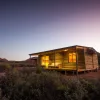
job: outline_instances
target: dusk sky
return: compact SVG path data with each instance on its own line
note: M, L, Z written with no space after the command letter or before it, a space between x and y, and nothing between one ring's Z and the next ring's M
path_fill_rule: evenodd
M59 48L76 45L81 45L85 46L94 47L99 53L100 51L100 1L98 0L0 0L0 57L5 58L9 60L24 60L30 57L29 56L28 54L37 52L42 51Z

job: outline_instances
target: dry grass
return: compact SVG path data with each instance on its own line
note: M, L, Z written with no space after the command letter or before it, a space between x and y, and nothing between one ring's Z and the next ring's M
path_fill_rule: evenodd
M100 100L100 80L88 80L93 78L89 76L94 76L94 74L99 75L98 79L100 76L100 71L96 72L92 72L88 74L82 74L77 77L79 78L78 80L76 76L68 75L70 76L66 76L55 72L42 71L42 69L38 69L34 71L30 69L16 70L18 69L11 69L13 70L8 70L8 72L6 72L5 76L1 77L0 82L0 100L92 100L97 99L95 100ZM86 77L87 79L83 79ZM5 98L7 99L4 99Z

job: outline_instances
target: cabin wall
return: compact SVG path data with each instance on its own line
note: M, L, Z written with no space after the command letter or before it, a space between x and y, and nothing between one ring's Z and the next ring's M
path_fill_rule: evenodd
M78 72L79 71L91 70L98 69L98 57L96 51L92 48L85 47L79 46L74 46L76 47L68 48L67 48L56 50L53 51L53 50L45 52L39 54L37 62L38 65L43 67L47 69L56 69L67 70L71 70L71 71L73 70Z
M63 68L70 70L76 70L76 48L71 48L66 52L64 52L63 63Z
M88 54L87 51L88 48L86 48L84 49L85 53L85 60L86 70L93 70L97 68L98 68L98 62L97 53L94 52L93 54Z
M63 56L61 52L54 52L50 53L47 53L40 56L40 60L41 58L40 63L40 64L45 67L45 63L49 63L48 64L47 68L60 68L61 67L62 69L63 57ZM45 58L43 62L42 57L43 57L47 56L49 57L48 62ZM43 64L44 61L44 66Z
M63 68L68 68L68 61L69 63L68 58L69 60L68 54L68 50L67 52L63 52Z
M97 53L98 58L98 62L99 68L100 70L100 53Z
M55 52L55 66L58 66L58 68L62 68L63 64L63 53L61 52Z
M84 51L84 47L77 47L77 55L78 53L77 58L78 58L77 63L78 70L84 69L85 71L85 62Z
M66 51L63 50L59 51L52 52L48 53L46 53L39 55L39 57L38 62L39 66L43 66L44 68L53 69L58 69L71 70L75 70L77 69L79 71L89 70L93 70L97 68L98 68L98 60L97 53L94 52L93 54L88 54L87 52L88 48L84 47L79 47L75 48L71 48ZM73 58L71 63L70 61L70 57L69 53L70 54L76 53L76 49L77 51L77 59L76 61L78 62L73 62ZM50 58L46 60L43 61L47 63L47 65L42 65L43 59L42 61L42 57L45 57L43 56L47 56Z
M99 66L98 62L98 58L97 54L93 54L93 66L96 70L97 67L97 70Z
M69 49L63 50L51 52L47 53L47 52L43 54L42 54L39 56L40 60L40 65L44 67L44 68L53 69L53 68L56 69L54 68L59 69L64 69L68 70L66 69L71 70L76 70L76 48L71 48ZM50 57L48 58L50 59L45 59L46 56ZM72 58L70 56L71 54Z

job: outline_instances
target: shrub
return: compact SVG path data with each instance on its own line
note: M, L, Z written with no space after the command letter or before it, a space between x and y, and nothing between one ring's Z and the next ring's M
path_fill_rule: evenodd
M42 67L38 66L36 68L36 73L39 74L43 71Z
M58 72L53 72L43 71L39 73L33 71L28 69L26 71L26 69L22 71L18 71L17 69L14 69L9 71L5 74L6 75L2 77L0 81L0 86L1 90L0 91L1 95L0 96L0 100L94 100L94 99L98 100L100 99L100 95L99 90L100 92L100 80L94 80L76 79L67 79L63 77L63 75L56 73Z
M64 94L66 99L69 100L83 100L83 99L87 92L83 87L80 81L81 80L75 79L68 79L67 82L66 87L67 87Z
M10 70L12 68L9 64L5 63L1 63L3 64L0 64L0 72L4 72L6 70Z
M47 97L50 100L54 100L52 99L56 98L56 91L60 85L61 83L59 77L56 73L47 72L39 73L41 74L31 73L29 74L23 73L16 71L11 71L7 73L5 77L3 77L0 83L0 86L2 90L2 96L12 100L19 100L17 99L26 100L32 100L30 99L34 98L34 100L40 100L42 99L47 100Z

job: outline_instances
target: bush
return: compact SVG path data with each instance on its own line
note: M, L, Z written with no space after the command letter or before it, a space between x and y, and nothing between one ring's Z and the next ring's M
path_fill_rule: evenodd
M66 79L62 76L64 75L58 74L57 72L49 71L51 72L43 71L38 73L28 69L29 70L18 71L17 69L13 69L13 70L8 71L5 76L2 77L0 81L0 86L1 92L0 90L1 95L0 96L0 100L95 100L93 99L99 100L100 98L100 92L99 94L100 88L100 80L94 80L76 79Z
M38 74L42 73L43 69L42 67L38 66L36 68L36 73Z
M9 64L5 63L1 63L3 64L0 64L0 72L5 72L3 71L10 70L12 68Z

